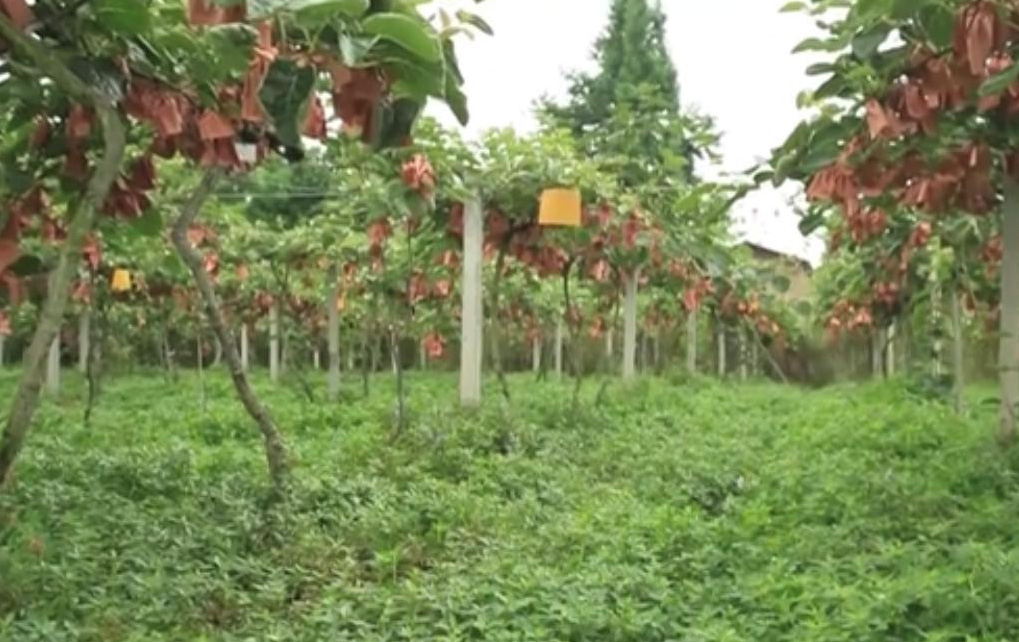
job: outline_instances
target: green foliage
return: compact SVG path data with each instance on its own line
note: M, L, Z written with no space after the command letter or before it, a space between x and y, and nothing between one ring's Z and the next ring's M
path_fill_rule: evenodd
M726 388L700 378L682 388L658 379L610 393L601 408L571 406L561 386L514 379L514 414L507 416L497 401L468 417L454 410L454 386L448 377L411 377L410 422L400 441L388 444L391 396L386 389L361 403L331 406L301 403L283 389L255 383L289 427L297 475L289 506L266 512L259 440L222 377L207 377L208 413L193 401L197 384L187 377L175 385L141 376L108 383L90 430L81 429L74 384L59 403L46 406L11 493L0 498L0 638L25 642L318 640L545 640L824 642L967 640L994 642L1019 638L1014 596L1019 589L1019 534L1013 518L1019 498L1018 462L984 442L985 413L959 420L945 406L909 397L899 382L815 392L772 386ZM0 377L0 388L9 394L14 378Z

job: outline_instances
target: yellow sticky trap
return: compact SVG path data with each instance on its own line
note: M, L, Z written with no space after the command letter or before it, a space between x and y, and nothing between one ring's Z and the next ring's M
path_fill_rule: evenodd
M539 214L539 224L545 226L554 226L577 227L581 225L582 215L582 208L581 195L579 189L559 188L550 188L544 190L541 195Z
M129 290L131 287L131 277L129 271L122 269L115 269L112 276L111 283L111 289L115 292L123 292Z

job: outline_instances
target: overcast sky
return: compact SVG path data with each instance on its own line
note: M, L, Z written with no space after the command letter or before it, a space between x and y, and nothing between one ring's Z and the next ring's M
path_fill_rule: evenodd
M812 25L804 16L777 13L786 0L660 0L667 15L667 42L678 71L682 102L714 117L722 134L723 171L738 172L747 169L785 139L801 118L795 105L796 94L817 84L802 72L811 61L789 51L811 33ZM468 137L490 127L512 126L521 132L534 129L533 101L543 94L562 96L565 90L564 71L589 68L592 44L607 23L610 0L487 0L479 5L470 0L441 0L438 5L466 8L484 17L495 29L495 36L458 40L458 51L464 73L472 120L467 129ZM753 241L816 261L822 249L817 241L809 242L797 232L797 218L786 200L797 191L786 189L781 194L771 190L757 193L736 206L737 230ZM441 109L430 110L442 118ZM715 173L702 167L701 174Z

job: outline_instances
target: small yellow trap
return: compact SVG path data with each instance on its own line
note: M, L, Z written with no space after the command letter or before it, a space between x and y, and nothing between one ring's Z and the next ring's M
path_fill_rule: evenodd
M131 287L131 279L130 272L124 269L115 269L112 276L111 283L111 289L115 292L123 292L129 290Z
M538 221L540 225L549 226L577 227L581 225L582 213L582 203L579 189L563 188L548 188L543 191L541 195Z

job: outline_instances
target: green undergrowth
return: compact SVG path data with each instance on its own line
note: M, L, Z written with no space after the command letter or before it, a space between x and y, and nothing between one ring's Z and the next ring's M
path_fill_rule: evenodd
M154 373L108 381L88 429L81 423L80 382L72 380L61 400L45 403L17 471L15 483L0 505L0 639L23 641L487 641L725 642L1012 641L1019 639L1019 456L1000 454L992 444L993 408L978 405L963 419L900 382L810 390L766 384L732 385L670 377L610 387L602 405L592 404L597 385L587 384L576 407L571 402L572 384L512 378L513 402L504 403L490 384L486 406L476 413L458 412L453 375L411 375L407 428L394 434L392 381L379 378L365 401L352 380L344 403L309 402L294 387L257 384L284 431L293 458L294 480L287 503L266 508L266 477L259 436L240 409L224 376L208 377L204 410L196 378L170 384ZM0 376L2 398L13 395L14 375Z

